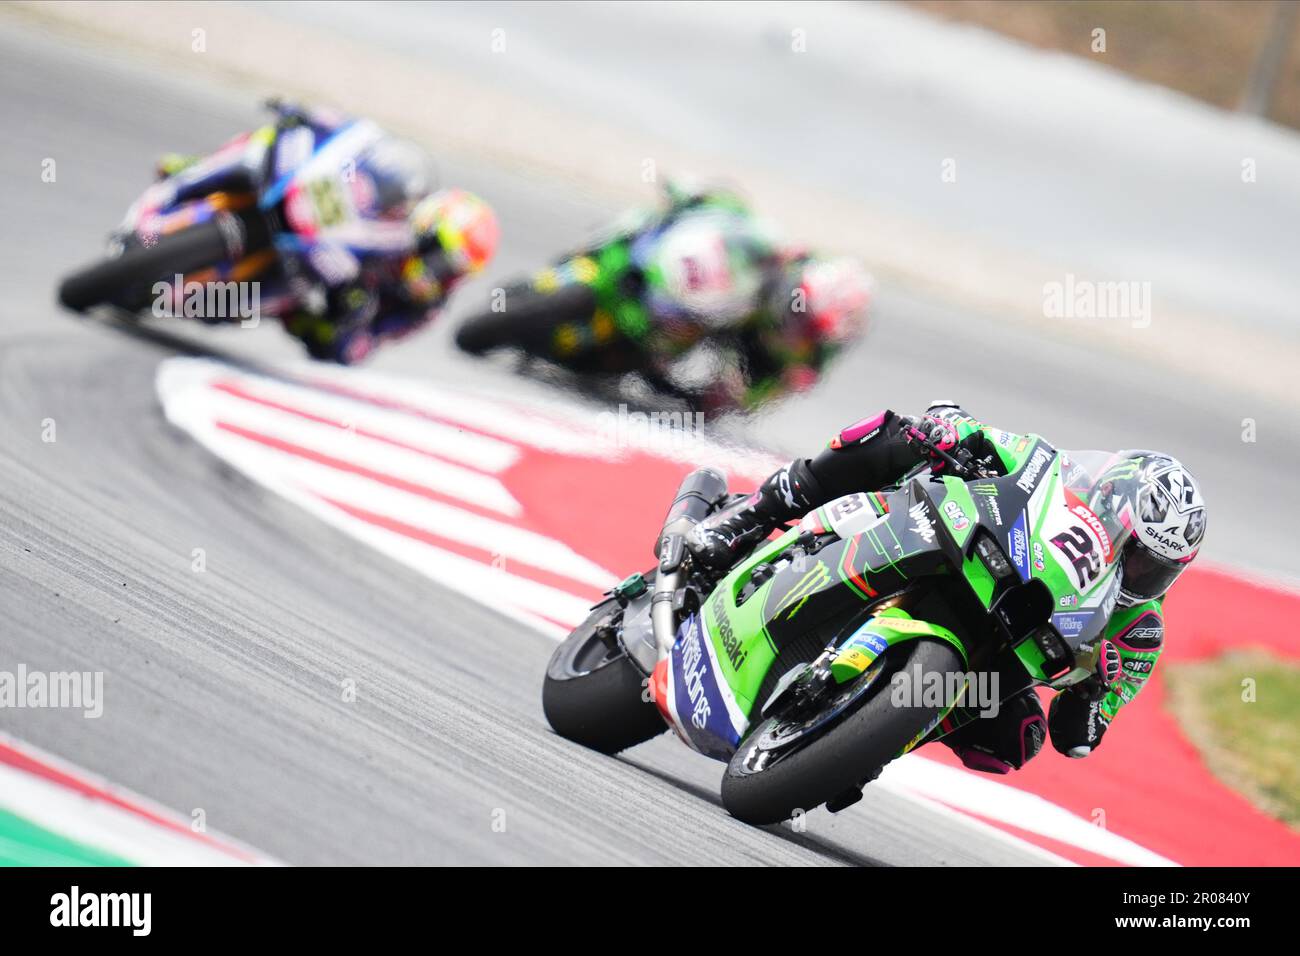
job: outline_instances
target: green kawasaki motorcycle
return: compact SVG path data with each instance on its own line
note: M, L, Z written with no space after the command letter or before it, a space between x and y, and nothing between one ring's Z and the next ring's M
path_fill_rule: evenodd
M674 217L635 210L579 250L563 256L557 262L495 292L489 309L466 318L456 331L456 342L463 351L478 355L507 349L530 367L563 370L596 394L615 398L635 375L654 394L685 401L688 405L710 405L711 376L692 375L687 360L699 346L729 344L753 315L776 250L741 209L711 204Z
M771 824L824 804L834 812L860 800L862 788L891 760L950 732L958 715L998 703L974 699L1001 667L1023 667L1031 683L1060 689L1088 677L1121 584L1116 543L1128 533L1119 518L1092 509L1118 456L1109 453L1059 451L1036 435L1011 438L1004 450L1014 465L1005 477L927 446L948 465L942 478L915 471L886 492L848 495L819 508L755 551L720 579L693 565L686 541L692 526L730 501L723 476L705 468L686 477L662 528L655 570L626 578L557 649L548 666L543 697L546 717L557 734L609 754L648 740L669 726L690 747L727 763L720 794L729 813L752 824Z

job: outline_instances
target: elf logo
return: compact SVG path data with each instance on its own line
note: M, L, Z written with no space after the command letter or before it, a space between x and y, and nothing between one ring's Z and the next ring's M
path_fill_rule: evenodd
M134 936L148 936L151 931L151 893L81 893L78 885L73 885L69 893L56 893L51 898L50 925L56 927L130 927Z

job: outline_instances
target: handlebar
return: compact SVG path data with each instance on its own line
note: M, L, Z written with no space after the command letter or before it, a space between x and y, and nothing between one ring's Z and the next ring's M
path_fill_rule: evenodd
M954 475L965 480L983 479L996 476L971 458L967 451L967 458L961 459L940 448L915 426L915 419L905 418L905 438L910 443L918 445L947 466Z

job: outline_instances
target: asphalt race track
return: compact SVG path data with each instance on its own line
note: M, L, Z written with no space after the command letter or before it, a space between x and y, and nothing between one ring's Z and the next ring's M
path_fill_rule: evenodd
M202 151L258 121L255 91L212 89L8 22L0 36L0 119L9 136L3 152L3 312L0 343L0 653L33 669L104 671L107 703L98 721L59 709L6 711L0 729L187 815L201 807L212 827L292 864L429 863L1017 864L1042 861L1022 846L872 787L861 804L836 818L816 811L803 831L748 828L727 817L716 797L720 768L665 737L613 761L553 737L540 714L540 681L553 642L384 558L233 472L162 419L153 385L159 360L189 349L248 360L297 358L296 346L275 330L177 330L180 338L140 335L63 314L53 302L58 276L97 253L103 235L145 183L155 155L169 149ZM1180 380L1176 369L1156 369L1139 382L1140 354L1121 364L1032 339L1005 340L997 322L936 307L919 294L884 289L873 334L814 395L782 409L755 427L761 439L791 450L874 407L914 408L939 393L959 399L988 420L1070 438L1075 447L1145 443L1202 450L1193 461L1216 505L1214 557L1295 575L1297 565L1284 528L1254 526L1250 505L1231 494L1244 467L1295 474L1300 452L1279 442L1242 446L1239 420L1256 417L1261 436L1285 430L1285 410L1253 407ZM565 247L610 211L564 187L468 162L445 161L444 178L478 191L499 208L505 238L497 267L464 300ZM407 376L493 383L516 398L540 388L452 353L447 324L376 358L375 368ZM945 355L980 359L982 367L940 372ZM57 182L41 182L42 158L57 158ZM1058 388L1073 376L1084 385L1085 401ZM194 548L205 549L207 572L190 570ZM356 701L344 701L344 681L355 681Z

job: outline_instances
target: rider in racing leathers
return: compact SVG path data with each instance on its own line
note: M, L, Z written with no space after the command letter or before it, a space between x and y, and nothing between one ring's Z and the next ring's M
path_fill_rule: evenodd
M730 190L691 188L669 181L662 209L633 211L624 221L622 231L657 235L654 259L662 281L645 289L645 305L655 320L645 338L629 344L643 352L645 364L663 384L669 364L706 339L717 354L710 385L695 396L707 410L753 408L774 396L811 387L840 347L859 333L872 291L871 279L854 259L819 257L802 248L777 242L768 226L754 216L743 199Z
M433 191L434 177L429 157L415 145L390 135L372 123L274 101L266 105L276 113L275 123L238 137L205 159L171 154L158 161L159 180L141 199L141 232L147 236L149 216L164 213L178 202L219 191L250 191L282 201L286 230L276 241L279 265L261 290L262 312L278 316L314 358L347 364L361 359L383 341L405 336L434 318L460 279L481 269L495 252L499 228L493 210L475 196L459 188ZM310 161L314 172L299 183L292 175Z
M1053 746L1068 757L1084 757L1097 747L1120 708L1135 697L1152 673L1164 640L1163 599L1171 584L1196 556L1205 531L1205 507L1197 482L1177 460L1157 452L1129 451L1097 481L1092 503L1124 516L1133 533L1122 546L1122 581L1119 599L1106 629L1094 675L1056 695L1046 718L1034 689L1027 686L1003 700L996 718L976 720L971 712L952 715L941 726L942 738L969 768L1002 774L1019 768L1039 752L1049 727ZM1006 471L999 450L1021 437L980 424L951 402L938 402L917 420L885 411L846 428L814 459L798 459L770 476L757 491L697 525L690 545L698 560L715 569L730 567L780 524L842 495L889 486L927 458L933 472L942 473L947 463L914 442L921 437L949 454L969 454Z

